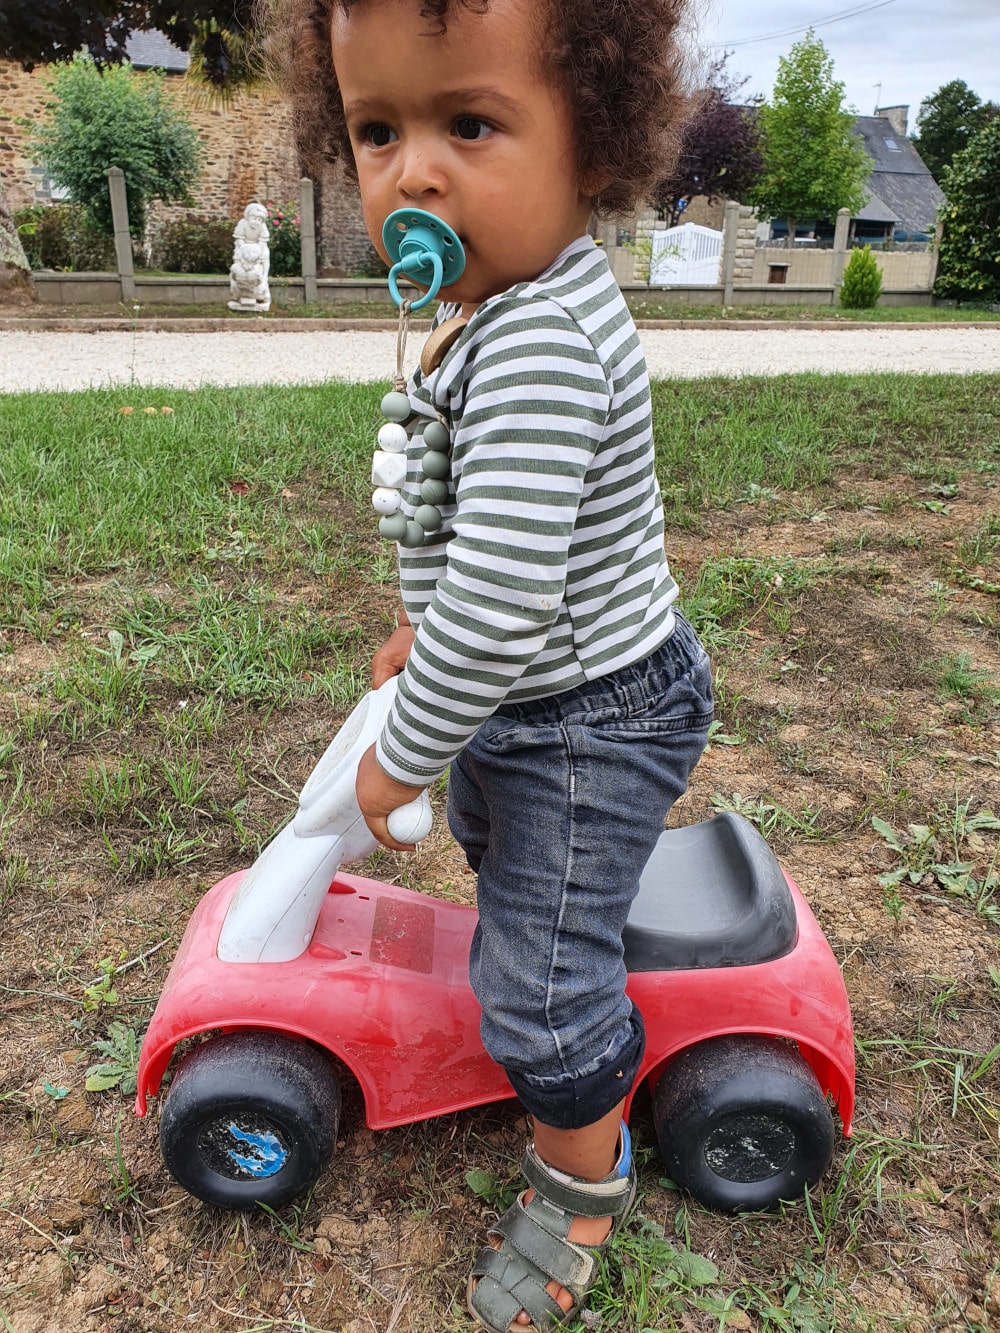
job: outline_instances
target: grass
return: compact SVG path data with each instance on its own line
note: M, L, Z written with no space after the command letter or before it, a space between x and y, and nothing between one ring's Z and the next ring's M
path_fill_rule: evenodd
M0 1287L0 1323L16 1328L80 1290L110 1327L164 1333L182 1318L225 1329L457 1330L470 1249L516 1185L523 1132L513 1107L493 1107L373 1135L364 1129L359 1091L348 1087L338 1157L312 1197L275 1216L228 1219L191 1206L162 1177L152 1127L127 1115L137 1045L186 919L210 881L246 862L289 814L298 788L347 706L365 687L371 652L393 623L393 553L375 538L366 475L381 386L102 391L0 397L0 899L4 943L0 951L0 1250L17 1258L18 1274ZM704 1213L663 1179L641 1095L634 1111L642 1214L616 1244L588 1304L592 1327L629 1333L986 1333L1000 1220L996 1106L1000 1058L996 818L1000 805L1000 608L996 600L1000 410L999 378L872 375L654 384L657 465L666 502L668 546L689 612L713 653L720 725L679 815L683 823L735 808L770 837L811 901L843 965L856 1017L860 1096L855 1134L812 1194L767 1217L720 1218ZM471 883L439 823L439 842L411 858L373 857L370 873L468 903Z
M657 297L655 293L645 296L629 292L626 298L636 320L741 322L747 320L772 320L782 322L818 321L834 323L878 322L886 324L1000 322L1000 311L984 306L880 306L872 310L846 310L834 305L755 305L724 307L717 305L682 305ZM282 303L280 289L274 289L270 314L253 318L336 319L365 319L396 320L399 309L388 299L375 301L341 300L318 303ZM38 305L16 312L19 318L120 318L131 322L137 317L131 305L108 303L61 307ZM244 323L248 317L231 310L222 302L189 305L142 303L138 319L221 318ZM437 307L433 302L415 317L429 320Z

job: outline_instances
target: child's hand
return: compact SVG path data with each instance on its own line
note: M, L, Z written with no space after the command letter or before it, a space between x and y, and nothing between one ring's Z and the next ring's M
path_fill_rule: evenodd
M368 828L381 844L393 850L413 850L416 845L396 842L388 832L386 818L393 810L416 799L425 788L418 786L412 786L401 783L391 777L378 765L375 755L375 748L373 744L364 754L359 764L356 785L357 801Z
M403 671L414 640L414 630L406 623L401 623L375 654L372 660L372 689L377 689L389 679Z

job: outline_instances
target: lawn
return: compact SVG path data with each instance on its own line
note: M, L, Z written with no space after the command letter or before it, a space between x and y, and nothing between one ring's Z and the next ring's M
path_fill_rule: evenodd
M788 322L861 323L967 323L1000 321L1000 311L986 307L915 306L903 307L880 306L873 310L845 310L829 305L692 306L678 305L657 298L654 291L647 298L629 292L629 305L636 320L697 321L724 321L767 320ZM76 319L166 320L178 318L224 318L238 323L248 318L222 303L190 305L172 304L142 304L137 313L132 307L119 304L57 306L39 303L32 306L0 309L0 315L12 315L20 319ZM252 318L275 319L362 319L397 320L399 309L390 301L339 301L308 305L282 302L280 289L275 289L270 314ZM416 317L429 320L438 303L433 303Z
M176 1329L459 1333L466 1272L488 1221L516 1183L523 1128L513 1102L376 1134L364 1128L360 1093L348 1080L337 1156L311 1197L279 1214L238 1217L192 1204L159 1166L155 1124L132 1116L133 1055L190 912L214 879L246 863L288 815L306 775L365 683L371 654L394 622L393 553L375 537L366 476L381 387L332 385L304 388L101 391L0 397L0 1249L0 1328L17 1333L171 1333ZM769 1215L722 1218L691 1204L663 1175L644 1093L633 1114L641 1182L638 1210L589 1303L588 1329L667 1333L985 1333L1000 1320L1000 377L816 376L655 384L655 424L670 560L714 664L719 719L710 746L671 822L688 823L734 807L761 828L812 905L842 965L855 1016L859 1102L853 1138L839 1140L833 1169L811 1196ZM378 852L363 868L377 877L468 903L475 889L443 821L413 857ZM112 1065L103 1091L84 1090L94 1064Z

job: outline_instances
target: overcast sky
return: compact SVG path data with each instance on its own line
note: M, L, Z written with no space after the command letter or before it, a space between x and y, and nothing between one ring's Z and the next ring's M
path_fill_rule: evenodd
M702 12L698 27L699 39L706 48L731 48L729 70L750 76L745 93L759 92L770 98L778 63L811 22L833 58L835 77L845 84L846 100L862 114L871 115L876 105L909 104L911 133L921 100L949 81L962 78L983 100L1000 101L1000 0L853 0L725 0L701 0ZM823 20L854 13L830 24Z

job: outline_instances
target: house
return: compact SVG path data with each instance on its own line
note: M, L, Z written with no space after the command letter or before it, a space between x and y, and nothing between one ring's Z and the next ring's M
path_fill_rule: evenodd
M855 128L874 164L867 186L869 196L865 205L851 220L851 243L868 243L876 246L888 243L926 242L933 236L939 210L945 197L907 135L909 107L878 108L875 115L857 117ZM832 242L834 228L833 219L799 224L796 228L797 242ZM787 224L777 220L770 226L770 237L787 237Z

